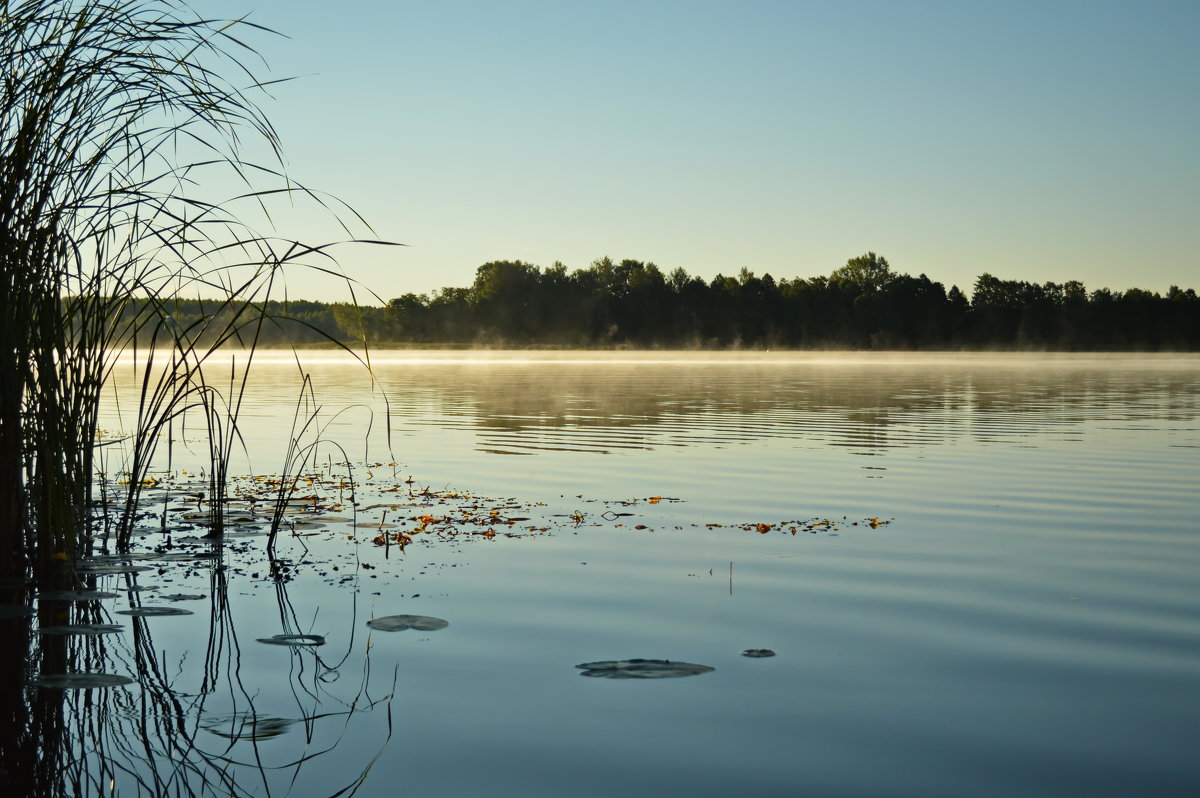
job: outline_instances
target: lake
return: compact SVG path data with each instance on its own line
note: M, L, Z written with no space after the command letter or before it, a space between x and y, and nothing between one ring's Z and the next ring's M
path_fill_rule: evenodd
M244 517L222 547L201 538L204 455L195 417L165 435L139 547L161 551L131 564L151 570L89 577L89 585L119 597L87 601L39 600L37 623L121 624L113 633L34 639L37 656L136 680L107 689L34 691L58 723L68 781L85 795L116 785L119 795L199 792L323 796L356 787L359 795L999 796L1026 795L1196 795L1200 785L1200 416L1200 356L1161 355L520 352L372 352L373 375L339 353L301 352L317 421L297 437L312 455L278 542L282 579L272 580L263 553L262 478L284 470L302 374L292 354L258 353L242 406L231 514ZM111 441L132 429L136 369L119 363L103 427ZM384 632L365 622L394 614L444 619L449 625ZM192 609L193 615L134 618L117 613L137 605ZM321 636L320 647L258 643L279 634ZM122 443L101 448L110 477L120 477ZM206 371L218 382L246 358L240 354ZM707 666L676 678L673 668L633 658Z

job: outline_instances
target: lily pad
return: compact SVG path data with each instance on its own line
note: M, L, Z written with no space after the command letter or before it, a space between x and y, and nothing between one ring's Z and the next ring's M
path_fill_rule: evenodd
M750 658L766 658L776 656L776 652L770 649L756 648L754 649L746 649L741 652L742 656Z
M79 560L77 564L84 568L96 565L126 565L136 561L155 559L156 555L152 553L134 553L102 554L91 554L84 558Z
M411 615L394 615L373 619L367 622L368 626L376 630L391 632L413 629L420 631L434 631L446 628L450 623L445 620L429 616Z
M114 564L100 564L98 565L80 565L77 569L79 573L91 575L115 575L136 573L151 570L150 566L141 566Z
M187 615L195 614L192 611L180 608L168 607L138 607L125 610L118 610L117 614L140 617Z
M64 636L69 635L97 635L117 632L124 628L120 625L110 624L74 624L42 627L37 630L42 635Z
M297 721L267 716L257 716L252 713L239 713L206 719L202 725L209 732L230 740L264 740L280 736L285 732Z
M112 598L117 598L118 594L114 592L95 590L78 590L76 591L48 591L37 594L38 599L42 601L87 601Z
M269 531L259 526L240 525L236 527L226 527L223 533L224 539L259 537L266 536Z
M193 561L218 559L221 555L216 552L175 552L164 554L157 558L161 561L168 562L189 562Z
M175 594L170 594L160 595L161 600L176 601L201 600L207 597L205 594L188 594L179 593Z
M34 615L34 611L32 607L21 605L0 605L0 619L5 619L27 617Z
M581 669L583 676L616 679L650 679L673 678L697 675L715 670L713 667L691 663L665 660L641 659L630 659L619 661L602 661L580 664L574 667Z
M80 673L50 674L42 674L34 680L34 684L39 687L51 689L84 689L113 687L131 684L134 680L125 676L111 674L79 672Z
M273 636L269 638L261 638L257 639L258 642L266 644L299 647L308 647L324 645L326 641L323 636L315 635L285 634Z

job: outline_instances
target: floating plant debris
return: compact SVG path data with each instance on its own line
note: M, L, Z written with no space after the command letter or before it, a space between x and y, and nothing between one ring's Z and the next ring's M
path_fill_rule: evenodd
M205 594L189 594L178 593L174 594L159 595L161 599L171 601L178 601L201 600L207 597Z
M581 675L591 677L617 679L649 679L676 678L697 675L715 670L712 666L666 660L644 659L630 659L619 661L601 661L581 664L574 666L582 671Z
M223 555L247 553L242 547L254 545L237 539L265 536L271 523L282 537L340 539L357 545L374 543L366 551L356 550L353 571L329 578L347 581L380 566L357 558L373 549L381 559L405 556L415 547L491 542L497 539L535 537L558 533L577 534L585 527L627 530L631 534L649 534L661 529L684 529L681 519L670 515L673 505L685 499L656 494L617 500L588 499L579 494L579 509L502 497L487 498L451 488L431 489L394 472L386 478L369 466L364 478L352 479L350 463L329 463L329 473L321 470L285 478L275 475L231 476L223 505L204 500L206 481L184 473L155 478L155 491L169 490L171 499L146 514L138 530L143 540L161 534L167 537L151 553L94 553L78 563L79 574L92 576L137 573L144 559L162 575L169 563L183 563L190 577L211 560L211 567L284 582L294 578L304 563L257 569ZM756 513L748 506L745 521L691 522L695 528L750 533L755 537L844 534L852 529L867 534L892 522L875 516L855 520L846 516L787 520L753 518ZM213 516L223 509L227 516L221 535L210 530ZM123 503L96 505L98 515L123 511ZM156 497L144 497L143 510ZM330 473L344 467L346 475Z
M124 628L120 625L110 624L73 624L65 625L42 627L37 630L39 634L56 636L77 635L95 635L119 632Z
M118 610L117 614L139 617L169 616L182 615L189 615L194 614L192 611L180 608L166 607L151 607L138 607L125 610Z
M742 656L750 658L766 658L776 656L776 652L772 650L763 648L753 648L744 650L741 653Z
M807 532L811 534L825 533L835 535L846 527L869 527L874 530L892 523L893 519L881 519L877 517L870 517L857 522L844 517L839 520L824 518L813 518L805 520L786 520L775 522L753 522L725 524L712 522L703 524L708 529L724 528L739 529L746 531L752 531L765 535L773 532L783 534L795 535L799 532Z
M115 687L131 684L135 681L127 676L101 673L76 672L61 674L41 674L33 682L36 686L51 689L85 689Z
M256 641L265 644L298 647L310 647L324 645L326 641L323 636L315 635L289 634L282 634L273 636L269 638L260 638Z
M285 733L297 721L274 717L264 716L260 717L251 713L239 713L230 715L209 718L202 723L202 727L214 734L227 739L260 741L277 737Z
M92 590L78 590L76 591L48 591L37 594L37 598L42 601L87 601L114 598L118 597L117 593L108 591Z
M368 626L376 630L389 632L402 631L412 629L420 631L434 631L446 628L449 624L448 621L435 617L415 615L394 615L373 619L367 622Z

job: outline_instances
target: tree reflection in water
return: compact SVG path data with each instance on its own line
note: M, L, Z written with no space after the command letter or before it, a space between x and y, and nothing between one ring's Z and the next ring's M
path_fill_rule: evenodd
M386 695L372 698L369 649L356 682L343 690L335 689L356 645L353 635L338 660L327 659L316 646L297 646L279 654L288 658L286 677L295 706L294 717L280 718L261 713L256 705L261 686L242 681L242 651L221 556L207 559L211 592L208 636L198 674L182 655L175 663L154 642L151 618L132 617L124 634L38 634L38 629L73 624L113 623L100 601L37 597L27 584L0 585L0 626L10 649L0 662L1 779L12 795L267 795L287 791L299 782L309 764L334 750L346 737L356 716L385 711L387 730L378 749L335 795L353 795L390 739L392 698L397 677L394 669ZM133 677L130 685L78 690L37 687L39 674L103 673ZM276 603L285 632L299 628L284 581L276 582ZM97 579L125 579L127 588L135 587L136 575L84 577L93 590ZM318 723L337 718L341 729L334 735L317 733ZM280 762L279 736L289 732L286 754ZM64 574L62 589L78 588ZM272 739L269 758L259 747ZM282 666L272 681L286 678ZM36 601L36 613L22 612ZM198 677L198 688L184 684Z

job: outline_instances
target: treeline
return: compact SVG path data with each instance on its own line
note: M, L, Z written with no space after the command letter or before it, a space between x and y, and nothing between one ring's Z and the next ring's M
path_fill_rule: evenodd
M210 344L220 336L228 345L238 347L263 346L322 345L335 341L349 343L362 340L363 320L368 320L367 327L371 341L378 340L377 332L385 324L386 308L359 307L351 303L325 303L313 301L271 301L256 304L223 302L219 300L173 298L166 301L130 298L122 304L117 323L124 329L134 329L138 343L147 346L167 346L175 338Z
M497 261L481 265L470 288L445 288L430 295L404 294L366 318L369 337L382 341L526 346L553 345L582 347L819 348L887 349L980 347L1083 350L1200 349L1200 300L1194 290L1171 287L1166 296L1137 289L1120 292L1100 289L1089 292L1081 282L1039 284L980 275L969 298L955 286L895 272L882 256L867 252L826 276L778 280L743 269L735 278L719 275L707 282L678 268L665 274L652 263L604 258L571 273L560 263L544 269L518 261Z
M471 287L446 287L429 295L405 294L378 308L313 302L271 303L267 310L280 318L263 328L260 344L314 343L324 339L368 340L371 344L668 348L848 348L852 349L989 348L1080 350L1200 350L1200 300L1193 289L1170 288L1165 296L1140 289L1088 291L1080 281L1040 284L980 275L969 298L959 288L893 271L884 257L868 252L826 276L778 280L742 269L736 277L718 276L707 282L678 268L666 274L652 263L604 258L573 272L560 263L544 269L521 261L494 261L479 267ZM180 320L201 312L180 304Z

